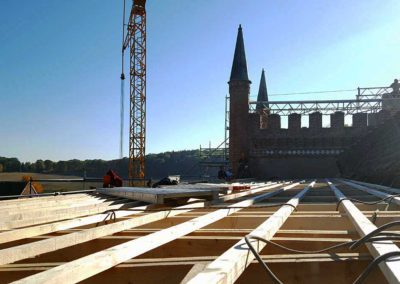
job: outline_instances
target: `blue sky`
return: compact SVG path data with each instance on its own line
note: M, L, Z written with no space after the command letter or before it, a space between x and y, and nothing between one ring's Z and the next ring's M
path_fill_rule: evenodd
M400 77L400 36L400 0L353 0L319 0L277 1L255 0L248 1L234 0L148 0L147 9L148 38L147 141L147 154L171 150L194 149L211 141L215 146L224 139L224 98L228 90L228 83L238 25L242 23L250 78L253 82L250 95L256 96L261 69L265 67L269 94L279 93L347 89L360 87L389 85L395 77ZM77 158L82 159L100 158L113 159L119 156L119 115L122 0L0 0L0 156L17 157L23 161L33 161L39 158L57 160ZM331 94L320 95L270 96L270 100L354 98L353 93ZM125 156L129 152L125 138ZM124 136L128 138L128 126ZM129 119L126 114L125 126Z

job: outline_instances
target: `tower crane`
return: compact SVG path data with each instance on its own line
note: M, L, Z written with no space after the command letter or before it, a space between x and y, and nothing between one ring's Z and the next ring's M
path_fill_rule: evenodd
M124 98L123 83L125 78L124 69L124 56L125 52L129 47L130 63L129 73L130 91L130 101L129 148L129 165L128 169L130 185L143 185L145 176L145 153L146 131L146 10L145 8L146 0L132 0L132 5L128 25L125 24L125 14L126 0L124 0L123 25L122 54L121 91L121 131L120 152L122 156L123 136L123 102Z

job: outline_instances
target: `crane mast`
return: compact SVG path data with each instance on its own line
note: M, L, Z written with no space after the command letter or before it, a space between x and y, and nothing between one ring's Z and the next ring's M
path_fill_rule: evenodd
M131 186L136 185L143 185L145 176L145 153L146 131L146 10L145 8L146 0L133 0L133 3L127 27L127 34L123 41L123 53L126 48L130 47L130 108L129 143L129 166L128 171ZM125 77L122 71L121 80Z

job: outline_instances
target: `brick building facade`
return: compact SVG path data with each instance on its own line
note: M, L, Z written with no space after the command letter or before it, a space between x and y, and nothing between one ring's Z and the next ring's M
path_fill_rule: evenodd
M283 178L334 177L339 175L337 164L337 157L354 143L363 137L368 132L368 126L377 126L384 118L386 111L368 114L364 112L354 113L352 119L353 123L351 127L345 126L345 113L337 111L330 114L330 128L323 127L322 113L315 112L308 115L309 127L301 127L302 114L294 113L288 115L288 128L282 128L280 114L270 113L268 102L268 96L264 71L262 72L255 110L249 111L249 99L251 82L248 77L247 67L242 28L239 26L229 85L230 102L229 155L230 163L235 174L240 177L243 173L243 164L248 170L247 174L253 177L264 178L278 177Z

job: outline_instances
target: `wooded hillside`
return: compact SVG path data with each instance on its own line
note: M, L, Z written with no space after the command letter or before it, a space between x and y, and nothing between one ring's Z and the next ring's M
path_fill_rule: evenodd
M128 176L128 158L107 161L99 159L91 160L78 160L76 159L65 161L38 160L33 163L28 162L22 163L16 158L10 158L0 157L0 172L30 172L56 174L66 175L83 176L86 171L86 177L102 177L109 169L113 169L120 175L125 178ZM185 175L195 175L197 172L198 154L198 150L184 150L182 151L175 151L156 154L148 154L146 157L146 174L147 178L158 179L168 175L178 174Z

